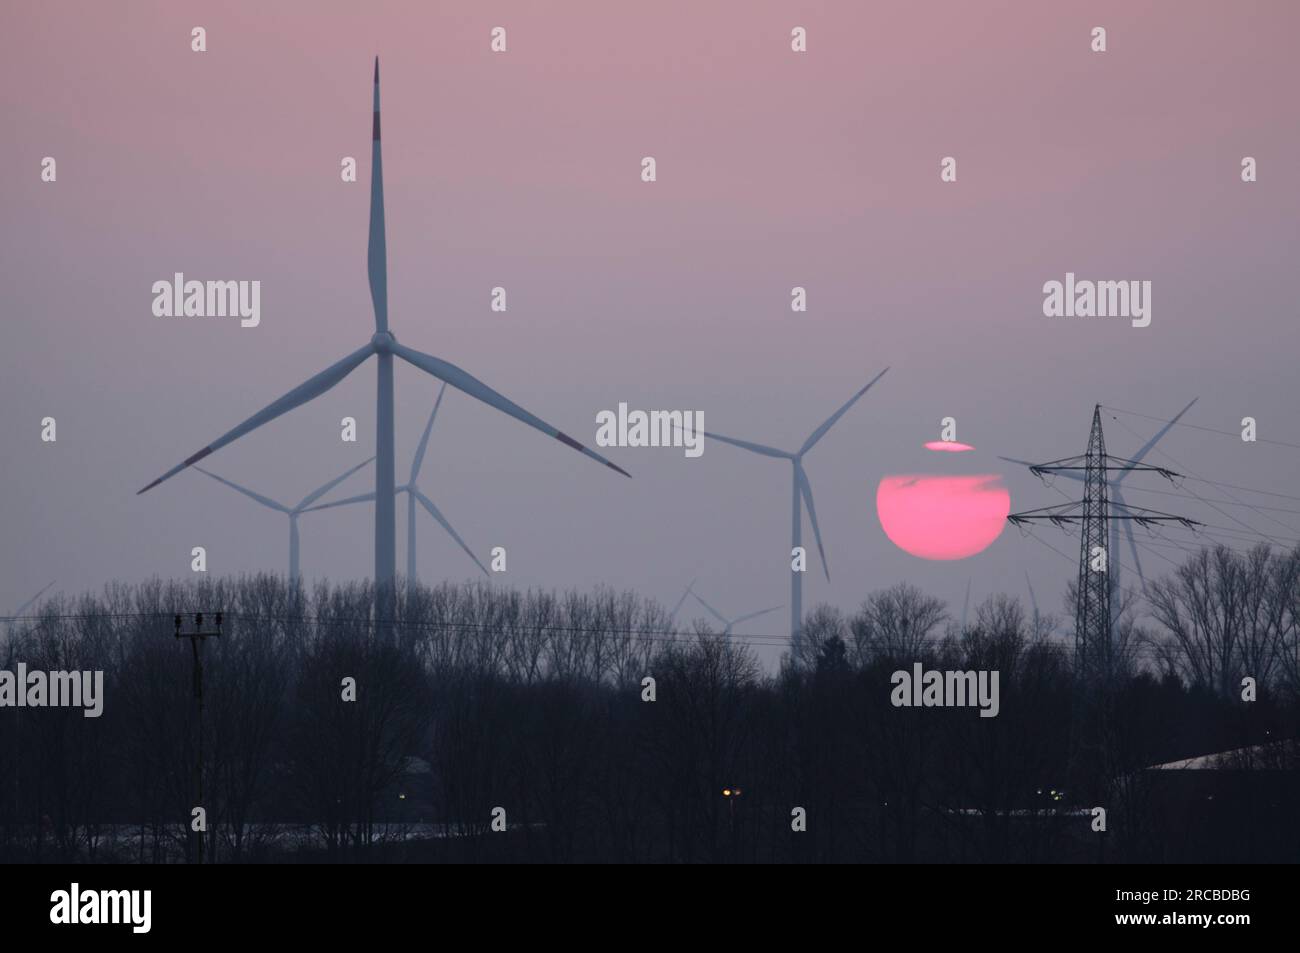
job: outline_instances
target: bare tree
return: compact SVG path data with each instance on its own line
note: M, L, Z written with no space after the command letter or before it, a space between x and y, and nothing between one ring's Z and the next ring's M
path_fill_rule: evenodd
M874 656L882 655L900 658L919 657L930 642L931 636L947 617L945 603L925 594L911 584L901 583L869 595L850 624L854 662L860 667Z
M1289 609L1288 589L1293 585L1294 569L1279 569L1267 546L1260 546L1243 556L1221 545L1192 554L1170 577L1153 583L1149 589L1152 614L1165 630L1175 652L1168 656L1188 682L1205 686L1226 698L1238 693L1240 676L1250 674L1265 685L1282 665L1281 654Z

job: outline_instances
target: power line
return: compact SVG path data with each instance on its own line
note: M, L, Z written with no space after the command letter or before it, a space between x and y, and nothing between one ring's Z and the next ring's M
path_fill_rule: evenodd
M1200 501L1208 505L1217 512L1244 527L1251 532L1271 539L1275 537L1270 537L1229 513L1223 510L1212 502L1204 499L1192 489L1190 492ZM1153 447L1155 451L1185 470L1189 473L1193 472L1169 454L1158 447ZM1246 504L1260 515L1294 531L1294 528L1288 526L1275 518L1261 512L1252 505ZM1121 421L1115 421L1131 433L1133 433L1132 429ZM1292 540L1292 545L1297 541Z
M544 634L637 635L642 641L659 644L689 644L697 641L701 633L678 630L613 630L565 626L535 627ZM226 618L239 618L246 622L278 621L314 625L343 624L364 628L372 627L375 623L372 619L331 619L250 615L226 612ZM788 635L739 634L733 633L725 640L750 645L788 647ZM433 627L459 629L492 627L492 623L443 622L417 622L413 620L380 620L396 627ZM172 613L120 613L111 615L120 618L150 618L166 620ZM54 615L43 617L20 617L46 621L93 618L82 615ZM1069 560L1069 558L1044 541L1039 539L1044 544ZM722 638L718 632L708 633L717 638Z
M1075 560L1051 544L1037 536L1030 528L1021 526L1021 529L1023 534L1045 546L1072 565L1074 564ZM1120 592L1131 599L1137 600L1143 597L1140 594L1129 588L1119 585ZM1119 563L1118 555L1113 559Z
M702 633L674 629L566 626L562 625L532 625L524 624L504 625L499 622L471 622L463 620L426 620L323 617L319 616L291 616L252 614L228 611L223 614L227 620L234 619L249 622L274 622L315 626L328 625L342 625L359 627L390 626L398 628L515 631L576 635L634 636L654 641L695 641ZM175 614L170 612L147 613L59 614L0 617L0 622L92 621L102 619L144 619L171 620ZM727 637L732 640L770 644L789 645L789 635L745 634L733 633Z
M1101 405L1108 411L1130 415L1177 426L1233 437L1239 439L1241 435L1239 431L1228 431L1177 421L1172 421L1162 418L1137 412L1125 410L1108 405ZM1300 450L1300 444L1260 437L1256 436L1256 441Z
M1238 490L1300 502L1300 496L1258 489L1221 481L1215 481L1204 478L1193 476L1189 474L1185 478L1209 484L1218 487L1225 487Z
M542 634L575 635L637 636L641 641L657 644L690 644L696 642L702 633L678 630L640 629L615 629L574 626L547 625L543 626L514 626L516 631L533 629ZM226 619L236 618L248 623L265 622L311 625L345 625L366 629L376 624L372 618L349 618L310 616L292 616L225 612ZM166 624L175 614L168 612L138 612L133 613L75 614L58 614L42 616L0 617L0 621L12 620L49 621L82 620L102 618L131 619L153 619ZM500 623L478 623L462 621L444 621L387 619L381 621L398 628L434 628L464 630L501 629ZM788 647L788 635L742 634L732 633L726 641L761 647ZM1155 649L1138 646L1127 650L1132 656L1163 658L1169 650L1177 654L1186 651L1176 644L1164 649ZM1054 552L1069 563L1073 559L1026 528L1025 534ZM1135 599L1139 594L1121 585L1121 591ZM715 631L711 636L721 638Z
M1240 506L1254 509L1300 515L1300 509L1267 506L1239 501L1240 500L1217 500L1213 501L1221 505ZM1211 502L1189 493L1181 493L1169 490L1162 490L1146 487L1134 487L1130 488L1140 492L1171 496L1191 500L1199 500L1205 502ZM1201 481L1213 484L1212 481ZM1295 531L1300 533L1300 528Z

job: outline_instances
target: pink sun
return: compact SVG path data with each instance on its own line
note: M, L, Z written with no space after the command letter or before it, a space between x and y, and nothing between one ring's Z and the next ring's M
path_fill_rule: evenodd
M920 558L935 560L953 560L967 558L985 550L1001 533L1010 510L1010 497L998 474L936 475L931 473L884 476L879 485L876 501L878 516L888 538L901 549ZM926 449L943 452L962 452L975 449L963 444L931 442Z

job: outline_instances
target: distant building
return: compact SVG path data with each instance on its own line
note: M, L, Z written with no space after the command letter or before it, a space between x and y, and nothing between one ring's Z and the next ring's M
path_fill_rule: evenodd
M1206 754L1150 766L1142 772L1142 798L1133 834L1142 840L1156 862L1241 862L1294 863L1300 860L1300 741L1287 740Z

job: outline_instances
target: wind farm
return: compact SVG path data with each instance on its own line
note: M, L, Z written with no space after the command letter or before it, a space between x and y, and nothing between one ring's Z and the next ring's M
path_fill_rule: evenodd
M884 924L959 922L1014 942L1032 912L1106 921L1128 903L1091 889L1121 865L1294 865L1300 846L1300 429L1294 422L1293 226L1300 195L1286 171L1300 144L1284 100L1300 69L1289 47L1300 13L1268 0L1245 21L1121 4L1085 24L1023 0L989 9L942 0L937 10L744 5L744 12L675 0L641 11L506 6L462 16L426 5L199 7L181 21L144 0L128 25L104 4L29 5L0 13L9 151L0 221L0 432L6 491L0 502L0 772L0 862L46 866L57 884L11 898L6 922L45 921L56 888L124 885L67 865L138 866L159 920L256 924L359 923L372 935L427 900L417 864L887 864L952 880L883 905ZM1051 145L1037 118L1105 116L1066 149ZM147 868L213 866L199 884Z

